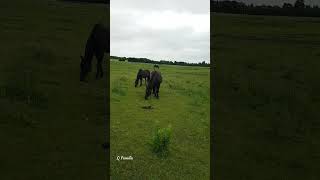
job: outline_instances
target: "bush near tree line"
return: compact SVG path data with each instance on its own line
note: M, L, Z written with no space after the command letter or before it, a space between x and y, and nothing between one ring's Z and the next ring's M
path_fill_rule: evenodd
M214 12L228 13L239 14L260 15L281 16L295 16L316 17L320 17L320 10L319 6L315 5L314 6L308 5L306 5L304 0L298 0L293 4L288 3L284 3L282 6L278 6L274 5L275 6L267 5L260 5L246 4L242 2L234 1L228 1L230 0L223 1L211 0L211 11Z
M145 58L140 58L128 57L124 57L110 56L111 59L116 59L120 61L136 62L141 63L161 64L175 65L188 66L197 66L208 67L211 65L204 61L197 63L190 63L178 61L172 61L164 60L156 61Z

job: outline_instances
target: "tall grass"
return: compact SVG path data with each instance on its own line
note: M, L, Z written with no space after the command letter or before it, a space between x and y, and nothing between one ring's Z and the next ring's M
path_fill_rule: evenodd
M151 147L153 152L157 154L157 155L161 157L165 157L168 156L169 150L169 146L171 142L172 130L171 126L166 128L157 128L154 135L153 135L151 143Z

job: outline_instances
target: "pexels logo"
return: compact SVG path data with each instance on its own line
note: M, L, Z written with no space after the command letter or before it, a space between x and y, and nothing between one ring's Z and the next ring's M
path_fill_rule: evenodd
M117 161L126 160L133 160L133 157L131 156L117 156L116 160L117 158Z

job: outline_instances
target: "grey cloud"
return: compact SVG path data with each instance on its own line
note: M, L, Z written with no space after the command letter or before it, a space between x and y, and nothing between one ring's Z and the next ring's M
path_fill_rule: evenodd
M210 36L209 32L196 32L190 27L183 27L175 29L152 29L147 27L139 26L137 22L139 20L134 16L130 16L130 13L123 13L112 15L111 13L111 55L131 57L144 57L156 60L162 60L160 59L192 62L199 62L204 60L209 63L210 59L210 42L209 38ZM129 2L123 7L133 9L138 13L147 9L151 11L161 11L170 10L175 12L179 11L179 7L183 7L188 13L194 13L190 11L197 11L202 13L206 13L199 4L197 8L194 2L191 8L191 4L184 6L181 5L182 1L175 0L169 1L166 0L161 3L153 1L146 1L140 0L133 4L133 1L123 0L119 0L116 7L111 0L111 8L118 10L124 2ZM192 1L183 1L187 4ZM138 7L137 2L139 2L141 6ZM155 8L150 6L151 2Z
M192 0L163 0L159 1L149 0L114 0L112 1L111 2L111 8L132 8L142 10L165 10L182 11L186 11L195 13L199 13L208 12L210 8L210 0L196 0L198 1Z
M182 28L176 30L173 32L169 30L161 30L141 29L141 31L130 31L119 33L117 37L112 36L111 43L111 52L123 56L127 56L146 57L152 58L156 60L165 59L169 60L173 59L179 61L199 61L204 60L209 61L209 51L210 43L208 38L210 33L199 33L193 34L192 30L187 28Z

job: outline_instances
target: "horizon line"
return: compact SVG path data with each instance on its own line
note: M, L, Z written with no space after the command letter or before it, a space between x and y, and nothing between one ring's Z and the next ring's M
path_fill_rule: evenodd
M110 55L111 58L111 56L118 57L133 58L141 58L148 59L154 61L159 61L157 62L164 61L169 61L176 62L174 61L178 62L193 63L200 63L204 61L206 62L204 63L210 64L210 60L208 61L204 60L197 62L180 61L176 60L169 60L163 59L157 60L145 57L136 57L128 56L124 56Z

